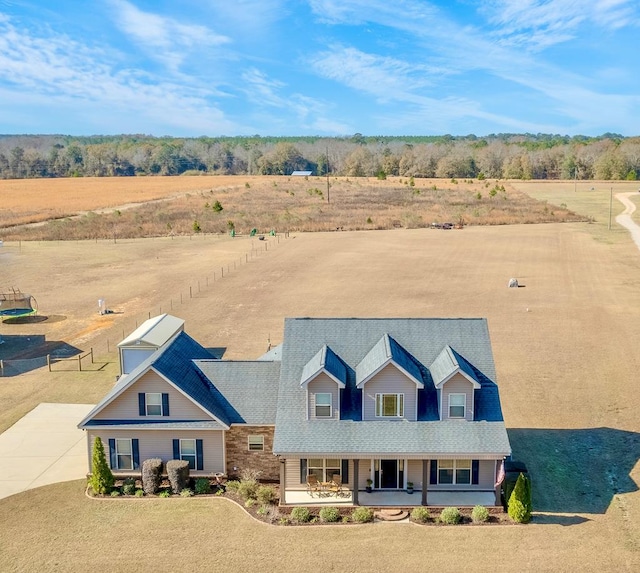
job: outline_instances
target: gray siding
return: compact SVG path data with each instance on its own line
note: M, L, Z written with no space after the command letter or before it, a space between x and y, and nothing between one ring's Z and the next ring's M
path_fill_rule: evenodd
M162 421L175 420L208 420L212 418L197 405L155 372L150 370L144 374L132 385L93 418L98 419L111 419L116 420L139 419L138 393L169 393L169 407L170 417L159 417Z
M223 436L223 431L217 430L185 431L187 430L163 431L151 430L147 431L99 429L101 430L88 430L89 464L89 472L91 468L91 453L95 437L99 436L103 442L108 464L109 462L109 438L132 439L136 437L139 441L140 465L147 459L158 457L165 462L173 459L173 439L203 439L203 453L204 471L191 470L191 475L203 475L218 472L225 472ZM114 469L114 474L131 472L119 472Z
M453 393L462 393L466 395L466 399L465 420L473 420L474 400L474 391L472 383L459 373L443 384L441 394L441 418L444 420L449 419L449 395Z
M315 419L315 393L330 393L332 397L332 419L339 419L340 406L339 399L339 388L336 382L323 372L321 372L318 376L307 385L309 399L308 410L308 419ZM328 419L324 417L321 419Z
M404 393L404 419L412 421L416 421L417 387L415 383L393 365L390 364L384 368L363 385L363 420L372 420L381 419L375 417L375 396L379 393Z
M408 467L407 482L413 482L415 489L422 489L422 460L408 460Z

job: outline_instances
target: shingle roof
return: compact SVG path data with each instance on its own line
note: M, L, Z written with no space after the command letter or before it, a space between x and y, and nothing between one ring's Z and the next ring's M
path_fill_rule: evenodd
M435 386L438 387L444 381L448 379L451 375L457 371L461 371L474 382L479 385L480 383L473 369L466 359L459 354L447 344L442 351L429 367Z
M356 386L361 387L373 374L377 372L387 364L392 363L406 372L421 388L424 385L421 373L418 367L412 358L402 346L386 333L382 337L356 366Z
M485 453L505 454L511 452L501 412L495 378L495 372L486 319L286 319L282 355L282 363L273 451L278 454L339 453L346 457L351 453L401 453L430 454L463 453L481 455ZM404 350L402 354L395 348L396 355L405 365L413 363L425 388L418 390L418 421L362 421L362 390L356 387L356 368L386 335ZM476 391L475 422L455 421L439 421L435 387L427 366L433 363L446 345L455 347L480 383L482 388ZM306 393L299 383L304 368L324 344L332 348L346 365L347 381L341 393L341 420L306 420Z
M229 406L227 419L229 423L242 423L254 425L275 425L280 368L281 363L277 361L237 361L197 360L193 363L202 373L220 392Z
M324 371L338 383L341 388L345 386L347 379L347 373L346 368L340 359L327 345L323 345L321 349L316 353L304 367L302 372L300 384L303 385L315 378L319 373Z

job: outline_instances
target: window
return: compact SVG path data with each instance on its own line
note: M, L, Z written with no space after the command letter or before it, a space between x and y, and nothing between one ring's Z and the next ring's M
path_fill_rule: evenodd
M308 475L315 475L319 482L327 482L331 481L334 474L338 474L341 475L341 459L308 459Z
M162 393L146 393L146 415L151 416L162 416Z
M332 395L329 393L316 393L315 396L315 417L332 417Z
M189 469L196 469L196 439L180 439L180 460L188 461L189 465Z
M465 418L466 402L466 394L461 393L457 394L449 394L449 418Z
M264 451L264 436L260 435L248 435L248 450L253 451Z
M133 470L133 451L131 439L115 439L116 457L116 469L121 470Z
M375 413L376 417L402 417L404 414L404 394L376 394L376 409Z
M471 484L471 460L438 460L438 484Z

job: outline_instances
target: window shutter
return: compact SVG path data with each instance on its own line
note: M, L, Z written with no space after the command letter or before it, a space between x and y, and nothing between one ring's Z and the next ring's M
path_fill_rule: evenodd
M180 444L178 439L173 439L173 459L180 459Z
M429 483L432 484L437 484L437 460L430 460L430 478Z
M162 393L162 415L165 416L169 416L169 394L167 393Z
M474 485L478 485L479 481L479 460L472 460L472 484Z
M146 414L146 410L145 395L144 393L140 393L138 394L139 406L139 415L141 416L145 416Z
M197 457L196 466L196 470L204 470L203 457L203 439L196 439L196 459Z
M117 469L117 465L116 444L115 439L109 439L108 442L109 444L110 462L111 469Z
M307 459L300 459L300 483L302 484L306 484L307 480Z
M140 467L139 444L139 440L137 439L132 439L132 443L133 465L133 469L139 469Z
M341 462L341 474L342 482L344 483L348 483L349 481L349 460L344 458Z

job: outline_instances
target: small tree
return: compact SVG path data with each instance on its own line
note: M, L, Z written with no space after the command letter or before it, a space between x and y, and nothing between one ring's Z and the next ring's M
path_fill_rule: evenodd
M508 505L508 514L515 522L522 523L526 523L530 521L532 508L531 503L531 487L528 478L522 473L520 473L513 490L509 498Z
M107 463L103 444L100 437L96 437L94 441L92 453L92 474L89 480L89 484L96 494L105 494L113 487L115 480L112 471Z
M152 495L157 492L161 484L163 461L159 458L151 458L144 461L142 465L142 479L144 492L148 495Z
M182 460L171 460L166 463L167 474L173 493L179 494L182 490L186 488L189 478L189 474L190 474L188 461Z

